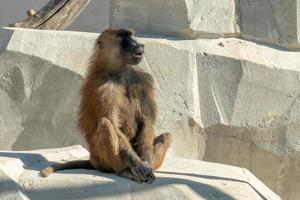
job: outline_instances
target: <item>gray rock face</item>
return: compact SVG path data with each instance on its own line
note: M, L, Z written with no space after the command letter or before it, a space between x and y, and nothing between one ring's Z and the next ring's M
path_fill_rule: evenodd
M273 44L289 48L299 48L299 20L297 17L299 13L298 4L298 0L288 0L284 1L274 0L261 0L257 1L253 0L188 0L184 1L178 0L174 0L150 1L112 0L110 4L110 27L130 27L142 33L159 34L172 35L187 38L210 38L235 36L266 43Z
M63 200L70 199L115 199L134 200L143 199L147 200L158 199L172 199L176 200L187 199L200 200L211 199L234 200L232 199L247 200L281 200L278 196L269 189L246 169L230 166L194 160L190 160L179 158L168 158L160 170L156 172L157 178L151 185L145 184L139 184L124 178L119 177L113 174L102 173L94 170L66 170L55 173L46 178L39 177L39 171L50 164L49 161L54 162L65 162L69 160L80 159L86 159L89 155L87 151L79 145L66 148L16 152L8 151L0 151L0 199L30 199L34 200L45 199L59 199Z
M82 76L75 69L79 66L86 67L86 64L81 62L80 57L82 51L88 52L86 42L78 42L75 46L69 45L66 46L62 43L68 43L70 37L67 35L60 37L61 41L52 42L57 39L54 35L46 38L37 32L30 36L31 31L24 31L25 34L20 37L13 35L13 31L2 29L0 36L2 40L0 50L1 54L0 63L1 68L0 73L1 112L0 117L1 140L0 145L2 149L12 149L17 150L32 149L70 145L77 143L80 138L73 132L78 132L76 124L76 111L79 99L79 91L82 80ZM34 37L34 39L26 42L24 37ZM60 135L64 135L64 140L59 139ZM43 44L39 48L35 45L39 43ZM69 53L62 53L68 48ZM16 43L9 42L10 39L16 41ZM91 47L92 41L87 46ZM78 63L74 65L69 62ZM50 48L43 48L48 45Z
M214 37L235 34L237 29L235 13L235 4L233 0L213 0L215 1L198 0L194 1L190 0L184 1L178 0L166 1L168 0L158 1L160 0L148 1L112 0L110 3L110 26L119 28L122 27L130 27L139 32L146 33L153 33L177 35L191 38L207 36Z
M242 35L242 37L248 39L252 39L272 44L278 44L285 47L292 48L299 48L299 31L298 31L300 24L298 16L300 11L298 6L299 2L298 0L288 0L284 1L274 0L262 0L258 1L246 0L239 0L239 8L238 12L239 18L239 24Z
M237 39L188 40L164 39L144 37L138 39L146 45L146 53L141 66L155 78L159 116L156 128L158 134L165 131L172 132L174 136L174 142L170 149L169 156L198 159L236 165L248 169L284 199L291 200L296 199L300 194L298 188L300 170L299 166L300 158L299 99L300 87L299 52L288 52ZM28 150L40 148L60 147L79 143L85 145L76 126L79 89L84 76L97 34L54 31L44 31L2 28L0 32L0 91L1 95L0 114L0 149L5 150Z

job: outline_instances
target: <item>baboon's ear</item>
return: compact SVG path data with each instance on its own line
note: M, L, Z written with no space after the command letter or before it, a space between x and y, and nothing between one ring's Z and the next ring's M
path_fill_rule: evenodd
M101 49L105 48L104 47L104 45L102 41L98 40L97 42L97 46Z

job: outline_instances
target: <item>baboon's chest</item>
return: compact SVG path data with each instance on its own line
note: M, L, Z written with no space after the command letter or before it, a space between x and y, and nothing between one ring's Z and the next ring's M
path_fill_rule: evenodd
M143 123L144 119L149 119L155 122L156 109L156 105L154 100L153 95L152 79L150 75L141 71L137 71L131 68L129 68L120 74L115 74L113 73L109 75L109 81L103 85L104 91L102 95L106 98L104 104L106 103L113 107L114 113L116 113L118 117L118 124L120 129L131 139L135 136L139 124Z

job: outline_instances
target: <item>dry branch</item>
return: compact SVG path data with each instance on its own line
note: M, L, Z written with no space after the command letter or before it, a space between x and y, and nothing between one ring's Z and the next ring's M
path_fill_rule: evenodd
M47 29L62 30L68 27L86 7L90 2L90 0L51 0L42 8L36 12L32 9L26 12L29 18L23 21L12 24L9 26L23 28L43 29Z

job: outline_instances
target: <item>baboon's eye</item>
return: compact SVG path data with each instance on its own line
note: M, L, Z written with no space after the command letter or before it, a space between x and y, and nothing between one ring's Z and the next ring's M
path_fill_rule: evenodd
M101 49L105 48L104 47L104 45L102 41L97 41L98 47Z
M128 37L127 37L123 38L121 40L121 47L125 49L128 48L129 44L130 46L129 39Z
M133 33L131 30L121 29L116 33L117 38L121 38L130 37L134 34Z

